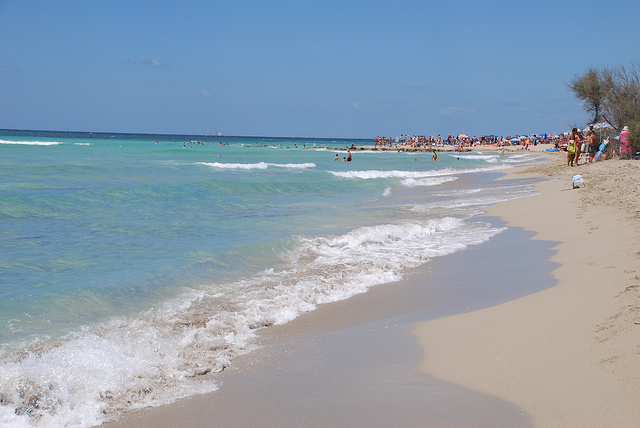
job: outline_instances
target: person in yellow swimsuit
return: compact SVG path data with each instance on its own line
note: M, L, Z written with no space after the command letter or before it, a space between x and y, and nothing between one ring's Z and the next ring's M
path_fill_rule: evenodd
M580 143L580 138L577 131L577 128L574 128L568 138L567 153L567 166L574 167L574 158L577 166L577 161L576 154L579 153L577 148Z

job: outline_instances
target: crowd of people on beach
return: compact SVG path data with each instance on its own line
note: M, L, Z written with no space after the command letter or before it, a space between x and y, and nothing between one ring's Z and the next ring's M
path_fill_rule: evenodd
M554 134L549 133L528 135L502 136L493 135L483 136L468 136L467 134L447 135L446 138L439 134L435 136L403 135L394 138L390 137L377 136L374 140L375 147L384 150L400 150L433 151L439 148L452 148L457 151L462 151L479 146L495 146L499 147L518 146L525 150L529 149L531 145L546 144L552 146L546 151L567 151L567 166L577 165L581 162L589 163L617 156L628 159L633 157L632 149L629 140L629 127L625 126L619 136L614 137L620 144L609 145L611 132L603 132L602 128L594 129L594 125L590 125L587 129L581 130L574 128L569 132Z
M618 153L609 144L609 137L603 138L601 135L599 138L592 124L588 129L581 131L574 127L571 132L555 143L555 150L563 150L567 152L567 166L573 167L579 165L581 160L584 163L590 163L614 157L618 155L623 159L631 159L633 156L631 145L629 139L629 127L625 126L618 137L615 138L619 141L619 148Z
M439 147L453 147L457 150L461 151L467 148L475 147L480 145L505 146L521 145L526 149L530 143L536 145L542 142L551 142L554 136L550 134L519 136L506 136L508 137L494 135L480 136L470 136L466 134L448 135L445 137L439 134L435 136L402 135L394 138L390 137L377 136L374 140L375 147L379 148L396 149L411 148L415 150L420 150L429 151Z

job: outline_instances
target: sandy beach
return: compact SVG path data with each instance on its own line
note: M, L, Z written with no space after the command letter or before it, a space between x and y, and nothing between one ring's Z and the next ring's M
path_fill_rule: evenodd
M640 170L638 162L613 160L567 168L564 156L552 154L548 163L522 170L513 170L512 175L547 176L548 180L536 185L540 195L490 206L487 214L499 216L511 225L535 232L534 239L558 242L551 260L559 265L552 274L557 283L554 287L495 307L417 324L414 333L425 352L420 367L422 371L444 380L512 402L527 413L536 427L637 426L640 414L636 399L640 396L640 340L640 194L639 190ZM581 174L586 182L582 188L572 190L571 179L572 174ZM503 254L504 264L519 254Z
M463 427L636 426L640 411L635 404L640 391L638 373L640 315L640 272L636 270L640 256L640 197L637 184L640 172L637 162L613 160L568 169L562 153L544 153L549 161L530 167L511 170L503 179L539 177L539 195L497 204L487 209L486 218L501 218L511 227L489 242L434 261L400 282L378 287L351 299L322 306L290 323L261 331L261 352L240 358L231 370L220 373L221 391L130 414L106 427L308 426L450 426ZM572 190L571 175L582 174L586 185ZM486 286L468 288L470 274ZM446 293L425 285L437 283ZM548 145L532 148L542 153Z
M321 2L168 2L159 7L104 1L61 7L59 2L0 1L0 39L5 39L0 70L0 375L0 428L471 428L640 427L640 60L638 56L640 1L615 3L431 1ZM578 28L563 29L576 16Z

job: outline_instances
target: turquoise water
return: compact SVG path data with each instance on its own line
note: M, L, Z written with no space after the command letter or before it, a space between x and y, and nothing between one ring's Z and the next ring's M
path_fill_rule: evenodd
M0 361L1 422L5 425L89 426L101 422L120 409L143 407L218 388L208 374L224 369L239 354L251 351L256 328L283 323L323 303L348 298L373 286L401 278L405 269L491 238L501 230L469 219L489 203L533 194L529 183L495 182L486 173L533 161L529 155L501 156L495 153L442 153L434 163L428 153L353 151L353 162L334 161L337 147L372 145L370 141L277 138L184 136L0 131Z
M260 260L240 248L284 237L294 233L322 233L344 226L330 220L333 213L367 197L366 190L354 189L311 166L311 162L332 166L331 154L324 152L245 147L242 140L222 146L212 142L183 149L183 144L158 136L149 140L106 136L102 138L67 138L63 135L44 139L25 139L29 144L2 144L1 199L2 232L0 244L8 257L3 258L0 331L4 340L30 333L55 334L69 324L97 319L154 302L181 286L192 286L204 278L215 280L226 275L240 275L262 267ZM245 168L217 168L205 162L218 162L225 165L240 163ZM264 169L259 162L273 163ZM292 165L275 166L284 162Z

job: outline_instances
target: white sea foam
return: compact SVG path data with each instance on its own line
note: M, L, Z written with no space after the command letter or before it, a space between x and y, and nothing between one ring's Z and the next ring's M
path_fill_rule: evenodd
M63 144L62 142L46 141L24 141L4 140L0 140L0 144L15 145L32 145L43 146L58 145Z
M409 187L422 186L433 186L457 180L458 178L454 176L443 176L441 177L417 178L408 178L401 181L402 184Z
M256 276L233 283L203 287L133 319L117 319L109 324L81 331L62 339L41 341L16 350L0 349L0 423L12 426L26 426L30 423L51 427L84 427L100 423L122 410L165 404L182 397L216 389L215 381L206 374L221 371L235 356L253 350L256 328L287 322L323 303L346 299L375 285L400 279L407 267L417 266L430 258L448 254L488 239L502 230L483 224L447 217L434 220L412 221L357 228L345 234L333 236L300 237L292 250L283 256L289 267L278 271L269 269Z
M500 160L507 164L516 164L519 166L536 162L543 158L539 155L535 153L524 153L520 154L515 154L508 156Z
M434 213L442 211L465 216L478 214L482 212L482 209L488 205L514 199L531 196L536 194L535 189L529 184L523 184L521 185L496 186L481 188L466 189L448 193L446 200L442 201L413 205L407 207L413 211L423 213Z
M197 164L205 165L221 169L239 169L243 170L258 169L266 169L270 167L281 168L300 169L315 168L317 164L311 163L294 163L280 164L263 162L255 163L231 163L211 162L213 163L205 162L197 162Z
M452 153L448 155L451 157L470 160L483 160L490 163L497 163L500 159L500 155L496 154L487 155L480 153L468 154L458 153L454 154Z
M386 179L390 178L411 179L417 179L431 177L448 176L452 175L492 171L511 168L513 166L499 164L480 168L462 169L446 168L442 169L419 171L385 170L333 171L328 171L332 174L339 177L349 179Z

